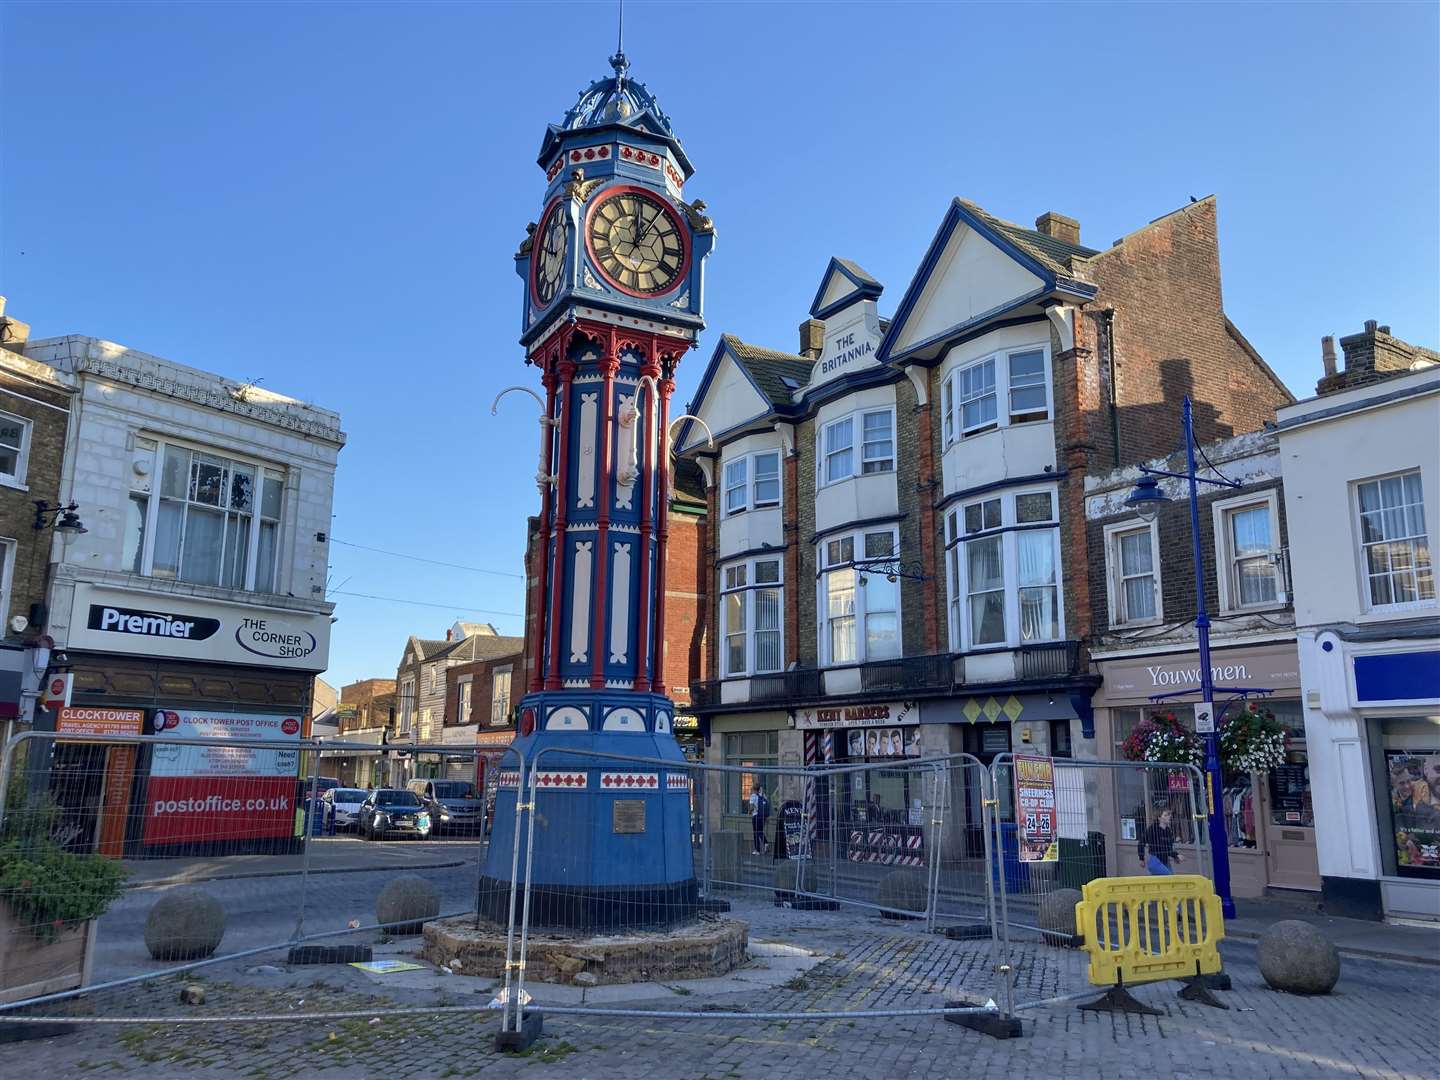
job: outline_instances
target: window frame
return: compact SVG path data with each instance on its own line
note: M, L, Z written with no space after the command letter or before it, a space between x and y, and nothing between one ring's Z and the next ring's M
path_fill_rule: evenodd
M13 600L13 577L18 545L17 539L9 537L0 537L0 619L5 625L5 633L9 632L8 622L11 615L11 607Z
M145 500L145 510L141 523L139 558L138 576L155 579L156 539L162 502L178 503L182 508L182 524L176 552L177 565L174 577L160 576L160 580L240 592L274 595L279 593L284 561L287 522L286 505L292 470L286 466L219 448L154 434L136 432L136 448L149 454L151 483L148 489L129 488L130 501ZM193 454L199 453L225 461L228 466L238 465L254 470L255 486L252 507L248 515L250 535L246 545L246 561L244 582L236 586L205 582L191 582L181 576L185 549L185 531L183 525L191 505L206 506L190 499L188 473L185 497L179 498L164 494L164 457L170 448ZM259 568L264 527L273 523L275 540L268 588L260 588ZM279 484L279 516L272 519L264 514L264 491L272 480ZM215 507L226 515L226 523L235 511L227 507ZM141 441L153 444L148 451L138 445Z
M470 718L473 702L473 675L465 675L457 678L457 706L456 725L466 725L470 723Z
M508 723L513 701L513 682L514 664L505 664L491 668L490 726L502 726ZM505 693L502 695L497 692L501 681L501 676L504 676Z
M816 435L816 476L817 490L864 476L892 475L896 472L898 455L897 411L894 405L859 407L818 425ZM887 415L889 428L890 456L874 460L888 463L881 467L866 471L865 449L867 445L864 428L866 417L880 414ZM850 441L847 448L827 451L828 433L833 427L850 422ZM850 471L832 478L830 474L830 458L843 453L850 453Z
M893 521L828 531L816 541L816 576L817 658L821 668L847 668L878 661L897 659L904 656L903 591L897 582L894 589L895 602L894 609L896 650L893 655L869 656L868 618L872 614L867 603L868 580L878 576L855 568L856 562L866 562L865 539L868 534L889 533L895 558L900 558L900 522ZM855 659L835 660L832 653L831 622L829 611L829 574L854 568L852 614L844 617L852 621ZM851 541L851 558L833 563L828 562L828 545L847 540ZM889 607L877 609L873 614L889 614Z
M1419 465L1353 480L1349 484L1356 567L1363 610L1368 613L1380 613L1435 608L1440 601L1440 589L1434 589L1435 565L1425 508L1423 469ZM1403 487L1404 477L1415 475L1420 487L1420 512L1423 529L1421 533L1397 540L1388 538L1377 543L1385 544L1399 542L1422 543L1429 559L1429 567L1433 596L1387 603L1375 603L1366 550L1368 546L1365 541L1360 496L1361 487L1368 484L1379 484L1386 479L1399 478ZM1415 573L1417 595L1419 591L1419 573ZM1387 576L1394 577L1393 571Z
M1000 651L1065 641L1067 633L1065 610L1064 575L1059 522L1059 492L1057 486L1041 485L984 493L946 509L944 534L948 637L951 653ZM1020 536L1029 533L1041 533L1050 537L1050 557L1054 581L1048 585L1022 585L1020 574ZM1001 587L977 593L970 592L968 544L996 540L1000 541ZM974 641L970 619L970 598L998 591L1003 595L1003 640L978 644ZM1030 639L1024 637L1022 590L1051 588L1054 593L1055 636ZM1048 520L1019 522L1016 502L1025 496L1047 494L1051 510ZM966 509L996 502L1000 504L999 525L986 525L982 508L980 528L972 533L965 532Z
M1217 586L1221 614L1265 611L1285 607L1289 601L1289 591L1284 570L1284 546L1281 542L1277 492L1274 488L1212 502L1211 506ZM1268 554L1274 571L1276 599L1254 604L1239 603L1240 592L1231 520L1235 513L1261 507L1267 510L1270 524L1271 548Z
M942 448L946 449L969 438L1004 428L1035 423L1054 422L1054 403L1052 353L1049 342L1037 342L1023 345L1001 347L955 365L944 377L941 390ZM1013 380L1011 364L1014 356L1037 352L1042 354L1042 372L1040 384L1045 396L1043 415L1037 410L1018 412L1012 407ZM988 363L993 365L993 388L989 394L964 398L960 392L963 374ZM966 402L993 395L995 399L995 419L966 428L963 423L963 409ZM998 407L1002 397L1006 404L1004 410Z
M20 445L15 448L17 458L14 473L0 472L0 485L27 491L28 463L33 433L33 420L5 410L0 410L0 421L10 420L20 424Z
M783 504L783 470L784 454L781 448L773 447L737 455L722 462L719 502L723 518L753 510L777 508ZM776 494L775 499L761 499L757 488L761 480L757 467L758 459L772 457L776 460L775 474ZM740 498L737 504L731 505L731 495L738 491ZM738 468L739 477L738 482L732 482L731 471Z
M749 678L782 673L785 668L784 552L778 551L774 555L764 554L738 559L725 560L718 566L718 658L721 677L727 679ZM758 626L756 597L763 590L776 592L777 626L763 629ZM778 641L778 666L773 669L757 670L759 651L758 637L761 633L777 635ZM743 625L737 632L730 629L728 597L743 593ZM744 663L739 670L730 667L730 638L736 636L743 638ZM777 577L772 581L759 581L758 565L775 563ZM726 571L745 570L744 583L733 585L726 585Z
M1164 622L1163 599L1163 575L1158 537L1158 521L1147 522L1137 516L1105 526L1104 533L1106 569L1108 620L1112 629L1125 629L1160 625ZM1123 584L1119 542L1120 537L1143 530L1149 533L1154 583L1155 615L1144 619L1118 619L1123 603Z

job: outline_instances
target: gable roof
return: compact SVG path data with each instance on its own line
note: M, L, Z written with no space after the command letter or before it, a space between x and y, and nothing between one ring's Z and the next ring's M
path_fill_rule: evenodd
M697 508L703 511L708 509L704 476L697 462L688 458L677 458L674 463L672 478L671 503Z
M860 299L877 299L884 290L879 281L851 260L832 256L820 283L810 309L810 316L822 320ZM825 296L833 291L833 298L826 303Z
M1092 298L1098 290L1091 282L1076 279L1077 264L1101 253L998 218L971 201L955 197L951 203L903 297L899 307L876 355L880 363L891 363L922 351L942 347L947 340L1054 291L1083 299ZM960 320L952 326L907 346L898 358L893 353L945 253L958 227L965 225L1038 280L1038 290L1027 297L1017 296L1014 301Z
M802 386L808 383L815 361L795 354L767 349L749 344L729 333L722 336L730 352L756 387L772 406L789 406L792 402L793 389L785 385L784 380L787 376Z

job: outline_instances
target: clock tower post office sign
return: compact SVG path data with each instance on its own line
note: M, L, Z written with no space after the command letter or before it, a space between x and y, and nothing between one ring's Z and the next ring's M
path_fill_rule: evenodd
M229 603L189 596L134 592L77 582L67 648L320 672L327 668L330 621L324 614L261 606Z

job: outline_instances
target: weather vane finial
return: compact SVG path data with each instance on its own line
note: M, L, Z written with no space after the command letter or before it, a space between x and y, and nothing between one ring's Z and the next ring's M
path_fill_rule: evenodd
M623 51L623 0L619 0L619 12L617 42L617 52L608 60L616 73L617 79L623 79L630 64Z

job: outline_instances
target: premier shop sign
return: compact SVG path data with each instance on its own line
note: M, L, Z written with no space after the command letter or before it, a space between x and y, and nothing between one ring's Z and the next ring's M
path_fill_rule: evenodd
M68 648L323 672L328 665L329 618L322 614L214 601L193 596L136 593L83 583L77 583Z

